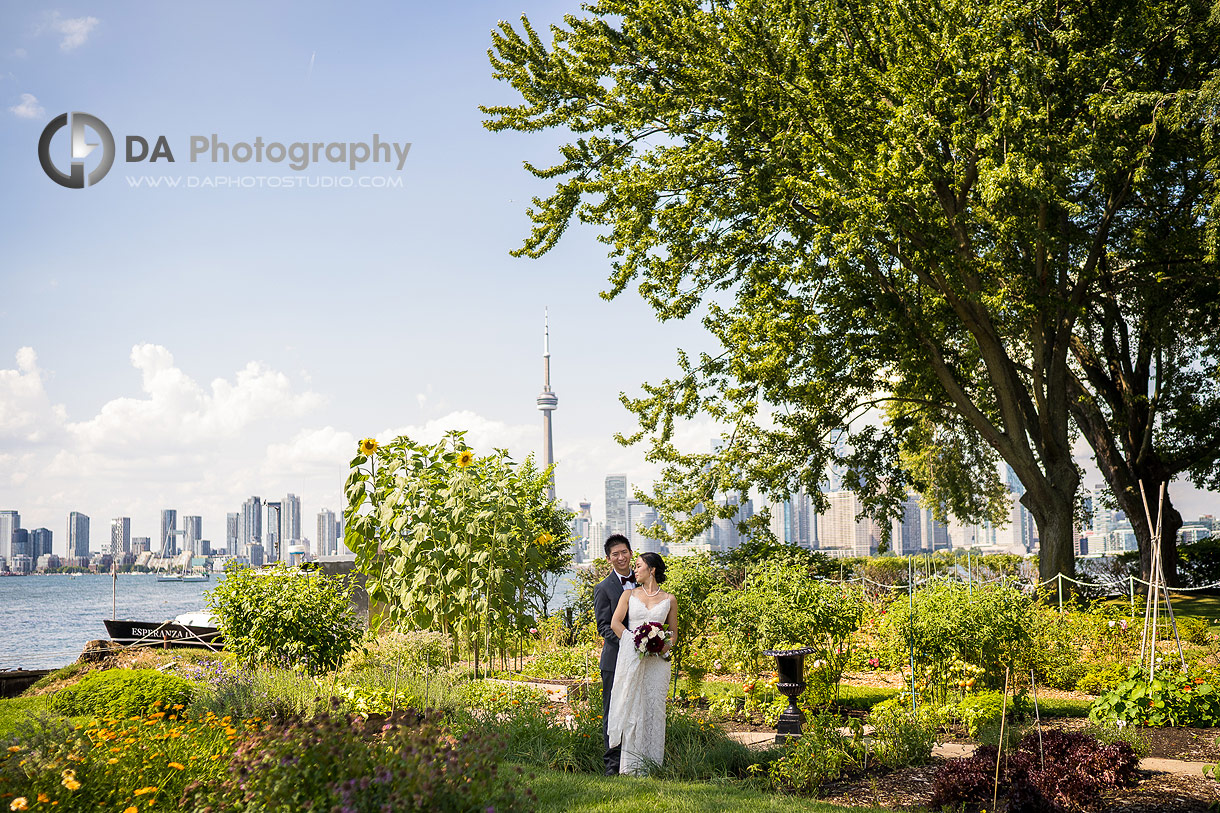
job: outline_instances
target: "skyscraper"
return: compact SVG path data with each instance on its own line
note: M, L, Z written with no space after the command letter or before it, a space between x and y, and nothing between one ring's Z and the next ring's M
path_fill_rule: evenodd
M202 520L200 516L185 516L183 529L184 537L183 551L189 550L193 555L200 555L202 552L201 544L202 536Z
M539 410L543 412L543 448L542 463L543 467L553 466L554 461L552 431L552 413L557 407L558 400L550 385L549 367L550 363L549 340L549 314L544 309L544 351L543 356L544 378L543 391L538 397L536 402ZM553 471L549 481L547 493L548 499L554 501L556 497Z
M20 517L19 512L12 510L2 510L0 514L0 557L4 558L7 562L11 562L13 553L11 546L14 531L20 527Z
M225 544L227 553L232 556L236 556L239 549L241 529L241 514L231 512L226 514L226 539Z
M53 554L53 536L51 531L45 527L32 530L30 535L31 545L31 556L36 560L43 555L49 554Z
M161 513L160 536L156 544L160 556L167 557L176 555L178 551L177 540L177 511L173 509L163 509Z
M241 555L249 555L248 550L250 545L262 542L263 533L262 528L261 501L258 496L252 496L243 503L241 515Z
M131 519L127 517L117 517L112 520L111 529L111 540L110 553L116 557L131 552Z
M290 492L281 503L281 511L280 528L284 542L302 539L300 498Z
M90 554L90 518L85 514L78 512L71 512L68 519L67 556L87 559Z
M263 501L266 511L264 526L264 536L263 543L265 560L272 563L280 560L278 554L282 547L282 534L281 529L282 507L280 502Z
M607 537L614 534L627 534L627 479L625 474L613 474L607 476L605 480L605 509L606 515L605 532Z
M338 551L338 544L335 517L334 512L324 508L317 516L316 552L318 556L329 556L336 555Z

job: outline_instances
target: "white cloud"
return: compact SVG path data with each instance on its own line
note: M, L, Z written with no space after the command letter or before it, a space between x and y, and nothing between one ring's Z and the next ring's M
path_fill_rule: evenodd
M22 93L20 103L9 108L9 111L20 118L33 119L42 118L45 114L45 110L34 95L29 93Z
M300 416L321 403L321 398L312 392L294 393L286 376L252 361L237 374L235 380L215 379L208 391L175 365L171 353L160 345L142 344L132 348L131 362L142 374L143 398L116 398L105 404L95 417L68 427L84 449L114 449L156 446L160 448L181 448L235 436L254 423L268 419Z
M0 370L0 443L4 446L41 443L61 431L66 419L64 407L51 405L44 387L42 373L38 366L36 352L31 347L21 347L16 354L17 369Z
M18 59L22 59L26 57L27 53L26 49L22 48L17 48L12 52L12 56Z
M96 18L91 16L72 18L63 18L59 12L52 12L48 15L45 28L61 36L60 49L65 52L73 50L84 44L93 30L101 22Z

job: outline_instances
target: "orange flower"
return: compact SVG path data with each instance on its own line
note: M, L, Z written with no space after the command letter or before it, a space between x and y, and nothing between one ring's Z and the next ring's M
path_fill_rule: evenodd
M138 796L143 795L150 793L154 793L158 790L158 786L149 786L141 788L134 790L134 795Z
M124 809L123 813L138 813L138 808L133 805Z
M183 764L176 762L170 762L167 766L181 771L185 769L185 767Z

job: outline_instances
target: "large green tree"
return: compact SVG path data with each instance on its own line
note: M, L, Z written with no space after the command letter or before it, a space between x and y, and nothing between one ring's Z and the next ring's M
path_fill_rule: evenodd
M661 0L607 0L553 28L548 46L525 18L519 31L505 22L493 36L492 65L522 95L522 104L486 108L491 129L567 128L576 135L554 167L527 167L558 185L530 210L536 227L518 253L535 256L550 250L574 218L600 228L613 262L611 298L634 283L663 320L699 313L724 350L718 356L679 357L680 374L628 401L651 443L649 455L667 464L656 501L698 523L714 512L714 493L756 486L769 493L816 490L834 450L830 434L872 407L887 404L890 431L852 428L852 474L879 510L914 485L945 499L958 515L981 511L966 489L943 484L1004 459L1020 478L1042 542L1042 578L1072 571L1072 524L1080 473L1072 458L1071 398L1081 396L1075 332L1099 292L1106 263L1140 222L1139 190L1163 151L1203 147L1167 137L1217 51L1204 3L1125 0L1102 7L1085 2L942 0L750 0L732 3ZM715 455L688 455L672 445L673 422L704 412L731 426L728 441Z

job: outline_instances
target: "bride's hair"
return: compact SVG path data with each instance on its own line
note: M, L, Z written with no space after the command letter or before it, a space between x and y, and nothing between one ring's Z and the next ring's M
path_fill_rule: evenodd
M663 583L666 579L665 572L666 567L663 559L659 554L652 552L644 552L639 556L648 566L654 570L654 577L658 585Z

